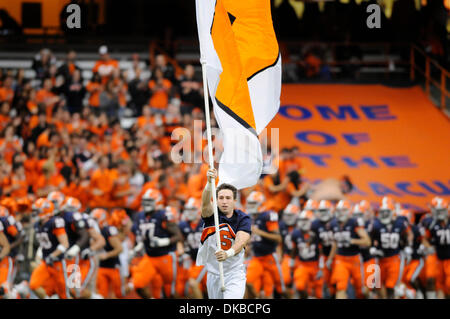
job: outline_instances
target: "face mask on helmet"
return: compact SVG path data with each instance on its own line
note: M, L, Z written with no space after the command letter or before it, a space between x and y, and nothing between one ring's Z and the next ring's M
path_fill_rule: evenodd
M298 221L298 227L303 231L309 231L311 226L311 221L309 219L305 218L300 218Z
M249 214L254 214L258 213L259 204L258 202L250 201L246 203L246 209Z
M317 211L317 215L319 219L323 222L326 222L330 220L331 218L331 214L329 210L327 209L320 209L318 210Z
M183 213L187 221L193 221L197 219L198 213L197 214L197 209L193 208L185 208L185 209Z
M436 219L441 220L445 220L447 218L448 214L448 213L447 209L443 208L438 208L440 209L435 209L435 213Z
M142 201L142 203L143 209L145 213L150 213L156 210L156 205L155 200L151 199L146 199Z
M295 214L288 213L284 213L283 216L283 221L289 226L295 225L297 217Z
M380 221L384 224L386 224L390 223L392 218L393 214L392 210L388 209L383 209L379 211L379 217Z
M349 217L349 213L348 209L337 209L336 212L336 217L338 221L343 222L347 221Z

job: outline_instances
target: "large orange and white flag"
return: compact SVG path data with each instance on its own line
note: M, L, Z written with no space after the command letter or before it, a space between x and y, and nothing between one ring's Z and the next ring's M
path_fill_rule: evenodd
M230 183L239 189L255 185L262 172L262 152L258 136L277 113L280 105L281 81L281 58L271 16L270 0L196 0L197 24L200 44L201 60L206 62L206 71L210 95L214 108L214 113L222 134L223 142L223 151L219 164L219 183Z

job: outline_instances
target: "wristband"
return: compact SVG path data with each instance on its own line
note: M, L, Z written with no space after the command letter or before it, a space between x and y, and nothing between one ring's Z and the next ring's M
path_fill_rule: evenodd
M64 253L66 251L66 247L65 247L61 244L59 244L56 249L60 251L62 253Z
M227 256L227 258L233 257L235 254L235 250L232 248L229 249L225 251L225 252Z

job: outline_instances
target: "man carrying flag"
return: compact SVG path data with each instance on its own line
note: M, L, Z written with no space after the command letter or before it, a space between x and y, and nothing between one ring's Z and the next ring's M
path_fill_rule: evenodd
M203 193L202 216L205 222L205 226L197 259L197 265L205 265L208 272L207 283L209 298L242 298L245 290L245 276L242 248L250 237L250 219L242 212L234 209L237 190L255 185L262 173L262 154L258 136L277 113L280 105L281 81L281 57L273 26L270 7L270 0L248 0L244 1L226 0L196 0L197 23L198 27L205 94L205 110L208 141L209 161L208 182ZM217 193L215 181L216 175L213 162L208 99L208 91L213 103L215 118L220 128L223 140L223 150L219 167L219 185ZM211 253L215 236L217 252Z

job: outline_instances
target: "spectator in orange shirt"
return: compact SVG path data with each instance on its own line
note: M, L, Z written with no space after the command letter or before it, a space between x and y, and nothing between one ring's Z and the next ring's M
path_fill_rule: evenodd
M152 107L155 112L163 113L167 107L169 102L169 97L171 96L172 82L169 80L164 78L162 70L158 68L156 68L153 75L153 79L149 81L149 88L151 92L151 96L148 104Z
M52 90L53 86L50 78L46 78L43 83L43 87L36 94L36 101L44 105L46 111L47 119L50 121L52 117L52 114L54 106L60 101L60 98L53 93Z
M2 87L0 87L0 102L7 102L10 104L12 104L14 97L14 91L12 88L13 81L12 77L7 76L5 79Z
M87 83L86 88L87 92L89 92L89 105L94 112L98 112L98 109L100 105L100 95L103 90L103 86L101 82L102 81L100 75L96 73L92 75L92 79Z
M127 197L132 194L132 190L130 186L129 181L131 177L131 171L129 163L122 160L118 162L117 171L118 175L114 182L114 186L112 192L112 201L116 207L120 207L125 208L127 204Z
M111 59L108 50L107 46L103 45L99 48L100 59L96 63L93 68L92 72L94 73L98 73L100 75L102 84L106 84L109 80L113 74L114 70L119 69L119 64L117 60Z
M13 173L10 179L10 186L4 189L4 193L15 199L26 197L28 193L28 187L29 185L25 173L24 165L20 162L13 164Z
M42 175L39 176L36 183L33 188L34 192L37 197L43 197L47 196L50 192L55 191L61 190L65 185L65 181L63 177L56 171L55 165L52 159L48 159L44 164L42 168Z
M4 135L0 139L0 155L11 165L14 154L22 151L22 145L20 140L14 133L14 126L11 124L6 127L2 135Z
M98 163L98 169L94 171L91 177L90 187L91 191L91 198L89 206L92 208L95 207L105 207L109 208L112 207L111 197L111 193L113 189L114 183L115 174L109 169L110 161L108 156L104 155L99 158Z
M266 175L263 180L264 189L266 201L266 209L273 210L279 212L285 208L289 204L291 197L286 190L290 182L290 179L286 178L280 181L280 177L278 172L271 175Z
M9 117L10 109L10 105L8 102L4 102L1 104L0 113L0 130L3 130L11 120L10 115Z

